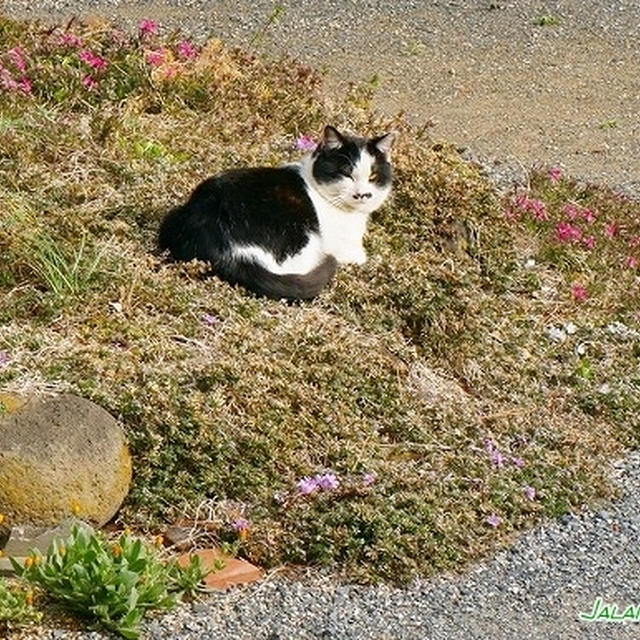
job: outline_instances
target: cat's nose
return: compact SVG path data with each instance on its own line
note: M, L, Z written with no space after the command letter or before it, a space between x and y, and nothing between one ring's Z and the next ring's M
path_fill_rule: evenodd
M367 192L363 193L357 193L353 195L354 199L358 200L363 199L368 199L372 197L372 193L370 192Z

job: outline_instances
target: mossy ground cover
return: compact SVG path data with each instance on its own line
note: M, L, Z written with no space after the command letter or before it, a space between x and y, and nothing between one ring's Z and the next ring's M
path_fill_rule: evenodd
M103 23L52 28L0 19L0 384L7 390L70 390L97 402L123 421L134 453L135 482L119 518L134 528L157 531L184 515L208 512L206 529L256 563L271 567L284 563L325 564L356 580L405 580L463 566L538 522L611 496L609 463L638 441L640 329L638 283L640 205L601 188L577 182L554 171L531 171L530 185L501 198L479 168L464 162L449 145L436 145L399 118L386 119L372 113L366 88L327 98L318 73L289 61L269 61L213 41L200 47L176 35L161 40L149 25L132 36ZM205 177L230 166L283 163L298 158L297 137L321 131L326 122L362 133L401 132L393 155L396 173L393 199L373 219L367 241L370 258L366 266L341 268L333 284L315 301L296 305L257 299L214 278L202 278L206 264L174 265L153 250L160 217Z

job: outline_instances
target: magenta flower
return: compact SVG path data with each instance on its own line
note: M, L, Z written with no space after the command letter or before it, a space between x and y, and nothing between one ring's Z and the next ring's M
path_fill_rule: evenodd
M303 134L297 138L295 145L297 150L311 151L315 150L317 146L316 141L312 137L307 134Z
M19 47L14 47L8 51L8 55L12 61L15 66L20 72L25 73L27 67L26 62L24 56L24 51Z
M494 513L493 513L485 519L487 520L486 521L491 527L496 528L500 525L502 521L501 517Z
M594 222L596 218L595 212L589 209L585 209L582 213L583 217L584 218L586 222L590 224Z
M550 220L547 212L545 203L538 199L531 199L525 194L521 194L516 200L516 204L521 210L533 213L535 219L542 221Z
M300 493L304 495L308 495L319 489L316 477L304 477L298 481L297 486Z
M640 262L636 256L628 256L625 261L626 266L632 269L636 269L640 263Z
M177 48L178 53L182 58L187 59L192 59L198 56L198 49L193 46L191 42L187 40L184 40L178 43Z
M582 231L577 227L567 222L561 222L556 225L556 238L559 242L563 243L575 241L579 241L582 237Z
M638 236L632 236L629 241L629 246L635 248L639 246L640 246L640 237Z
M573 299L577 302L583 302L587 300L588 296L588 292L586 288L581 285L577 284L572 286L572 295Z
M545 221L549 220L549 216L546 209L546 205L540 200L531 200L531 209L534 214L535 218L540 221Z
M149 19L143 19L139 25L139 29L140 33L144 36L149 36L157 34L158 25L156 21Z
M523 468L525 466L525 462L523 458L519 457L512 457L512 461L515 466L519 468Z
M157 67L165 63L167 56L167 51L164 47L160 49L155 51L148 51L146 54L146 58L148 63L155 67Z
M593 236L587 236L589 237L584 237L582 241L584 245L587 249L591 250L595 247L596 241L595 237Z
M83 86L89 91L93 92L97 92L99 88L99 82L95 78L90 75L84 75L81 81Z
M363 485L368 487L373 485L376 481L377 477L377 473L369 472L371 473L366 473L363 475L363 479L362 481Z
M61 43L66 46L74 47L78 48L83 46L83 39L76 35L70 32L65 32L61 37Z
M615 223L610 223L606 224L605 228L605 232L610 238L614 238L618 233L619 229L618 225L614 222Z
M535 500L536 496L536 491L534 487L530 486L526 486L523 490L526 497L531 501Z
M30 95L32 94L33 90L32 82L28 78L24 77L18 81L17 86L23 93Z
M550 169L548 173L550 180L554 183L558 182L561 178L563 174L562 169L559 167L554 167Z
M504 213L507 220L511 221L515 221L519 220L520 216L518 212L510 208L506 208Z
M81 51L79 55L79 59L87 64L91 67L99 71L103 70L107 68L108 64L107 60L99 55L92 52L91 50L86 49Z

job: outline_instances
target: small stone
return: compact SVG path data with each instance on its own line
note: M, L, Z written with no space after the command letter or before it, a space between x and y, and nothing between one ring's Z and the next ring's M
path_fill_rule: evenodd
M209 607L206 603L202 602L194 602L191 607L193 613L199 615L209 614Z
M36 550L45 556L53 540L66 540L71 534L74 527L81 527L90 531L91 527L85 523L75 518L69 518L56 527L52 528L44 528L27 525L12 528L7 544L3 550L3 555L0 559L0 574L15 572L9 558L13 558L21 564L28 555L31 550Z
M192 528L183 526L173 525L168 527L164 533L164 538L168 546L172 546L179 551L185 551L193 546L192 535Z
M184 554L178 558L178 563L184 567L188 566L192 555L200 556L203 567L211 570L204 580L205 586L212 590L223 590L233 586L255 582L263 577L264 571L260 568L242 559L234 558L223 553L218 549L211 548L196 551L191 554Z

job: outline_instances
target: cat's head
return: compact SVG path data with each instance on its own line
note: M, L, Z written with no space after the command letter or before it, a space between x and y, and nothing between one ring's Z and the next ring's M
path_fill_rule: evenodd
M327 200L343 210L357 211L369 213L377 209L389 195L391 188L392 171L390 159L390 152L395 136L393 132L369 139L343 134L331 126L326 126L321 140L311 157L311 177L317 191Z

